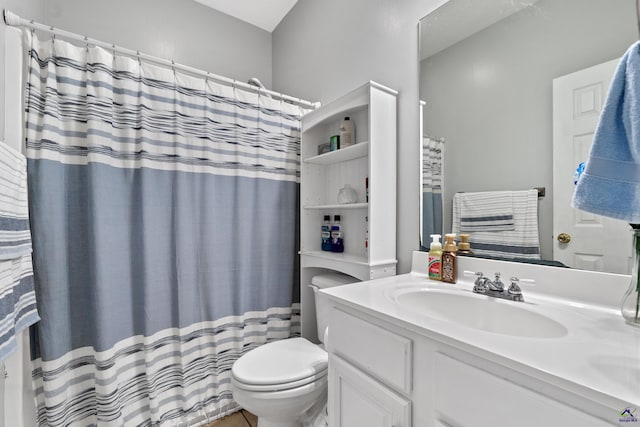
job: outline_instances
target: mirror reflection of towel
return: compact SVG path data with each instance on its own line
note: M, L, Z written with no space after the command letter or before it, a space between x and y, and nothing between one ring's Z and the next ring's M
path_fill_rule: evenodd
M463 216L460 220L460 232L489 231L507 231L515 229L515 222L512 214L505 214L501 215L473 216Z
M509 231L515 229L512 194L508 191L497 191L495 192L465 193L458 193L454 195L454 205L456 205L460 216L460 232L495 231Z
M500 225L496 224L494 229L489 228L469 230L471 246L474 254L505 258L540 259L538 219L538 190L524 190L522 191L507 191L463 193L454 194L452 232L457 233L464 232L462 224L462 218L472 218L469 214L464 213L463 204L468 209L468 205L463 203L463 199L474 200L474 206L483 206L483 214L487 217L512 216L513 226L510 230L501 230L497 229ZM509 219L505 218L501 220L508 224ZM511 213L505 213L507 209L511 209ZM475 218L479 218L476 214Z

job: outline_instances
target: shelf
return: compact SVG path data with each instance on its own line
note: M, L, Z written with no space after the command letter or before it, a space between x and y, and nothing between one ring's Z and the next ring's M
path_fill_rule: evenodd
M315 205L306 205L302 207L305 209L313 210L315 209L319 210L332 209L364 209L368 208L369 204L367 203L353 203L349 204L337 204Z
M373 94L374 102L377 102L376 93L384 93L392 96L395 102L398 92L373 81L369 81L363 85L342 96L339 98L326 104L321 107L310 112L305 115L302 126L302 131L305 132L320 124L339 119L343 116L358 111L365 109L371 104Z
M368 155L369 144L368 140L367 141L359 142L349 147L344 148L315 156L313 156L303 160L304 163L308 163L324 165L342 162L364 157Z
M396 169L397 129L397 92L373 82L367 83L329 103L304 115L301 119L300 148L300 244L299 248L301 335L316 341L317 328L314 307L315 300L313 291L307 286L315 275L330 271L343 273L363 281L396 275L396 211L397 173ZM343 254L321 250L321 229L323 214L340 214L341 223L346 229ZM338 131L341 120L348 115L357 129L355 145L318 155L318 145L325 142ZM359 203L339 204L336 196L347 183L357 191ZM363 241L368 231L370 251L366 251Z
M363 256L358 256L341 253L337 253L325 251L301 251L299 255L305 256L329 260L336 262L341 262L356 265L365 266L369 267L368 259Z

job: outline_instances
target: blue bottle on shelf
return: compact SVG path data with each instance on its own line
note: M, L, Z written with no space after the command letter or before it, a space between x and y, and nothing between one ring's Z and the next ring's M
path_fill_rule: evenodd
M324 221L321 227L321 249L324 251L331 251L332 249L331 229L330 220L330 215L324 215Z
M334 222L331 228L331 251L334 252L340 252L338 253L344 252L343 235L342 229L340 223L340 215L334 215Z

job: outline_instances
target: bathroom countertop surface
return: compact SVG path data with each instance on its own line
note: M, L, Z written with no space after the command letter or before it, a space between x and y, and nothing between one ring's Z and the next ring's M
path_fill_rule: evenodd
M537 312L562 324L568 330L563 336L551 338L535 338L506 335L479 330L429 316L428 312L421 313L403 308L390 297L390 291L399 287L430 287L434 289L453 289L471 293L473 285L471 279L451 285L429 280L426 276L416 272L323 290L331 299L401 327L472 353L481 353L480 356L546 381L565 389L614 407L621 405L640 407L640 328L627 325L618 310L528 292L524 294L526 303L503 301L508 304L526 304L525 309Z

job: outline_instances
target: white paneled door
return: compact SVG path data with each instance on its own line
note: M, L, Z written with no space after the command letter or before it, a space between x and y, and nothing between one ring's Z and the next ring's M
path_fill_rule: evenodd
M573 208L571 202L575 186L573 175L579 164L587 161L594 133L607 92L618 61L612 60L553 80L553 207L554 259L572 267L595 271L629 274L631 262L631 235L630 226L626 222L584 212Z

